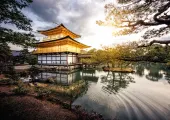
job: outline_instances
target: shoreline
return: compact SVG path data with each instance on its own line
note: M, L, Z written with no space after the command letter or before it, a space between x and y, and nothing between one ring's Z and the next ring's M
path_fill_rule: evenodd
M65 103L61 103L63 102L61 98L56 97L56 99L51 99L47 97L37 97L36 93L29 93L25 95L20 95L13 92L13 91L16 87L16 85L2 84L0 81L0 98L1 96L0 103L0 116L2 119L6 119L31 120L55 120L59 119L66 120L72 120L87 119L91 118L90 119L98 118L96 119L101 120L103 119L102 116L94 112L95 113L87 113L83 108L82 110L81 106L73 106L70 108L69 104ZM62 99L62 96L58 96L61 97Z

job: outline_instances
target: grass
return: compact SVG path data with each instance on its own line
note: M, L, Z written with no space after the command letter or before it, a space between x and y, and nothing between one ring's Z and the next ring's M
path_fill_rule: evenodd
M20 95L25 95L29 93L30 91L29 87L27 86L22 82L18 82L17 88L16 86L13 90L13 91L15 94Z
M85 85L85 82L82 80L79 81L76 81L78 82L71 84L73 85L68 86L54 85L47 84L43 83L37 83L37 87L43 89L43 88L48 90L52 92L50 93L55 93L65 95L70 95L68 96L73 95L71 94L75 91L79 91L77 90Z

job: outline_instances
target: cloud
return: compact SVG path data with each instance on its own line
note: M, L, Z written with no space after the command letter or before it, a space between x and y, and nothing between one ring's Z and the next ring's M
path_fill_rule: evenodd
M99 1L93 0L71 0L73 1L67 0L34 0L34 1L28 9L39 17L38 21L41 22L46 22L52 26L54 26L55 25L51 23L62 23L74 31L80 33L78 34L91 33L90 28L88 24L93 20L94 24L97 19L97 16L101 14L104 15L104 4L103 0L97 0ZM43 26L46 27L47 25ZM43 27L41 26L40 26L41 28ZM96 16L96 20L95 18Z
M33 27L35 31L37 30L48 29L57 26L57 25L53 23L59 23L57 24L63 23L67 28L76 33L81 35L82 36L80 39L76 39L83 43L91 46L96 48L100 48L101 45L107 45L118 44L124 42L125 42L130 39L131 39L129 36L119 37L113 37L112 34L113 30L114 32L114 28L107 27L103 27L99 26L96 24L96 20L104 19L105 18L104 9L104 5L109 1L105 0L34 0L30 7L24 11L28 17L32 19L33 21ZM139 38L137 37L132 37L132 39L136 38Z
M34 0L33 2L29 7L30 10L40 18L39 20L41 21L41 20L43 21L50 22L54 21L52 22L56 21L56 19L59 13L59 10L57 6L56 8L57 4L57 0Z

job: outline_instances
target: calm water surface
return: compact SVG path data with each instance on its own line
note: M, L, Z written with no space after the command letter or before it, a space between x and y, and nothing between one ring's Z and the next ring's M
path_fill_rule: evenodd
M116 118L119 120L170 120L170 70L166 69L165 65L154 63L136 63L134 66L136 72L132 74L130 73L121 73L107 72L95 70L87 71L78 71L78 72L65 75L66 76L62 78L66 81L63 83L68 85L75 81L79 79L85 79L88 83L88 88L86 92L82 96L75 99L72 105L80 105L89 112L94 111L99 113L103 115L105 119L112 119ZM60 77L59 82L63 81Z

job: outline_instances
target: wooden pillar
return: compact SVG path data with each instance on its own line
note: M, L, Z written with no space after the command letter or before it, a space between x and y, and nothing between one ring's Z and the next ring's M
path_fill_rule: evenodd
M42 60L43 62L42 58L42 54L41 57L41 69L42 67Z
M72 55L72 63L74 63L73 60L73 52Z
M68 53L66 53L66 54L67 66L68 64Z
M46 66L47 64L47 53L46 55Z
M66 54L66 58L67 62L66 60L67 67L67 71L68 69L68 51Z
M53 64L52 61L53 60L52 57L52 53L50 54L51 56L51 66Z
M60 54L60 65L61 63L61 52Z

